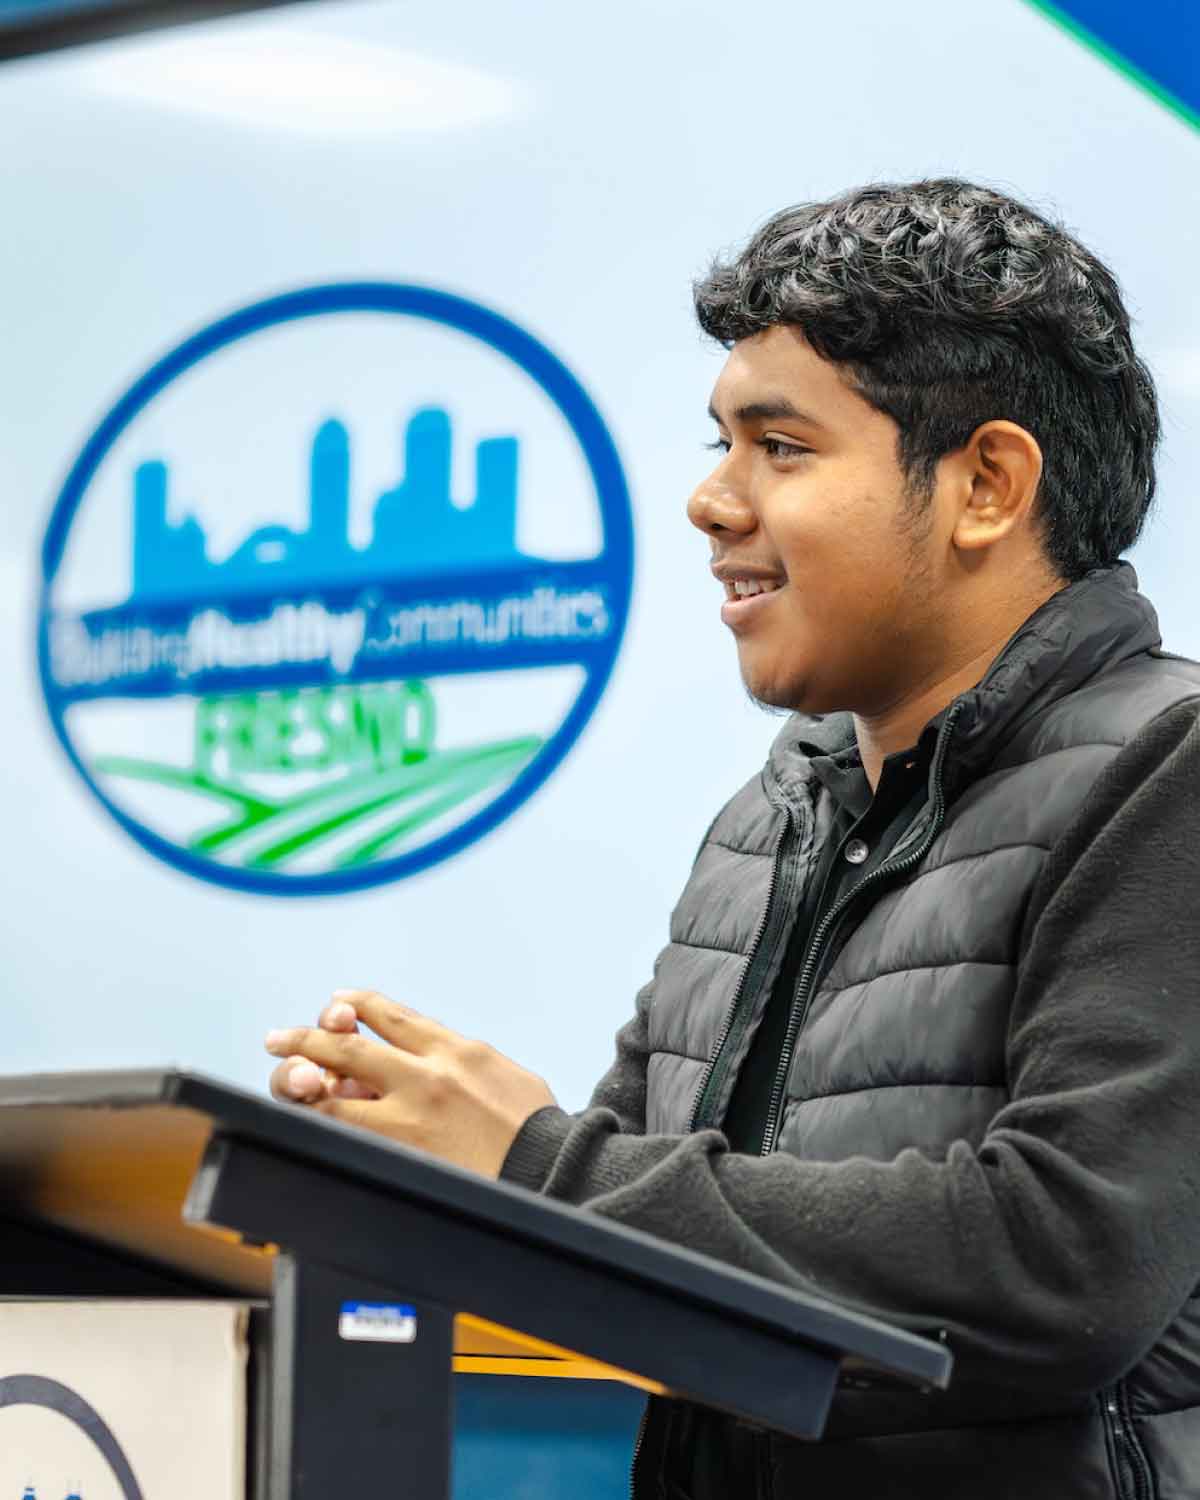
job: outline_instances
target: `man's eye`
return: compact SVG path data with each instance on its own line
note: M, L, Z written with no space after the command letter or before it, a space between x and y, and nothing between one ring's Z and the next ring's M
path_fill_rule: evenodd
M788 459L801 457L813 451L800 444L766 436L758 440L759 444L770 457L776 459Z

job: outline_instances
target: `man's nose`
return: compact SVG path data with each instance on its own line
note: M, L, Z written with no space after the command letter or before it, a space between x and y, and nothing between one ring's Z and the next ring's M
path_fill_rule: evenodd
M710 537L728 533L747 534L755 529L756 519L753 509L732 482L726 465L722 464L699 485L690 498L687 508L688 518L693 525Z

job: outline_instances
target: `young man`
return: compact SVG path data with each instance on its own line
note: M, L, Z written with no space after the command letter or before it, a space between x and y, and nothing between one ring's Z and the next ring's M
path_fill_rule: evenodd
M1153 493L1157 405L1113 277L1068 234L1020 203L959 180L871 187L781 213L696 288L700 324L731 350L712 397L720 458L688 509L708 537L744 679L758 700L794 709L762 770L720 813L705 839L654 973L588 1111L567 1117L542 1082L491 1050L369 992L341 992L318 1028L272 1033L276 1093L753 1270L946 1338L957 1357L952 1390L931 1396L847 1381L821 1444L800 1445L680 1404L653 1403L636 1477L644 1497L961 1497L965 1500L1183 1499L1200 1485L1200 931L1194 897L1200 835L1200 667L1161 653L1154 613L1120 554L1136 540ZM381 1040L350 1034L361 1019Z

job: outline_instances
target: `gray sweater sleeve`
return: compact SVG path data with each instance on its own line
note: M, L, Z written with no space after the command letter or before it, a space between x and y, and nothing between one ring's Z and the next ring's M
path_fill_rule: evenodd
M551 1108L532 1116L513 1146L503 1174L510 1180L787 1284L804 1287L918 1331L946 1330L961 1377L1067 1394L1091 1392L1117 1378L1150 1348L1200 1281L1200 928L1196 903L1200 861L1200 730L1194 701L1163 713L1116 756L1049 857L1032 902L1008 1036L1009 1097L978 1146L958 1141L938 1160L908 1148L890 1162L856 1158L830 1163L732 1154L716 1130L682 1137L646 1136L633 1109L645 1096L647 989L591 1108L574 1118Z

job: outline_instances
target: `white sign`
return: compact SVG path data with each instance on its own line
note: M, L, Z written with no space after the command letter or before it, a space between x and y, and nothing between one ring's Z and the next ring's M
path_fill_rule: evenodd
M245 1492L246 1308L224 1302L0 1302L0 1496L29 1500L241 1500Z

